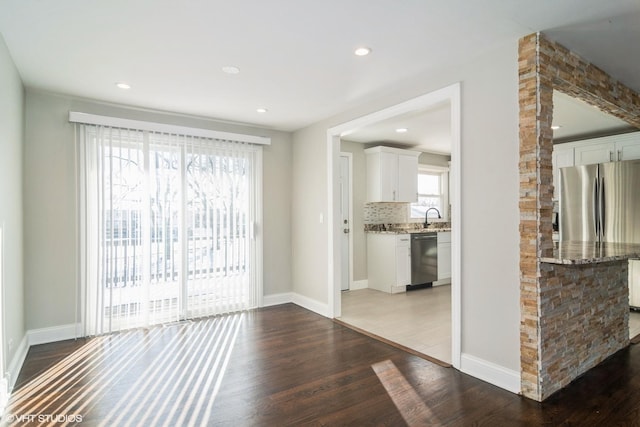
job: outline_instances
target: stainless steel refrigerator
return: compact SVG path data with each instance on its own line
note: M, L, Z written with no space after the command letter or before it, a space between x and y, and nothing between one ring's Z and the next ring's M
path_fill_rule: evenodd
M632 243L640 244L640 160L625 161L560 168L560 208L559 212L560 222L560 241ZM630 278L631 307L640 307L640 279ZM630 265L630 271L640 271L636 266Z

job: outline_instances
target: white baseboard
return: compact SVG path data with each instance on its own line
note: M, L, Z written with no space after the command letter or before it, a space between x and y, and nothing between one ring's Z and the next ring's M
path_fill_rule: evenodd
M461 363L460 370L465 373L516 394L520 394L521 390L521 380L520 373L476 357L465 353L461 354Z
M29 348L27 336L26 334L21 341L9 365L6 379L9 393L13 388L18 376L26 358Z
M81 329L80 324L66 324L68 325L63 325L45 328L31 330L27 331L28 342L29 346L42 344L60 341L77 338L78 337L78 333Z
M364 289L368 288L368 280L367 279L363 280L353 281L351 285L350 290L355 290Z
M315 300L299 294L293 292L293 297L292 302L295 304L314 312L323 316L331 318L332 317L329 313L329 308L327 304L321 303Z
M293 300L293 293L289 292L285 293L281 293L268 295L263 296L263 302L262 306L265 307L278 305L287 303L291 303Z

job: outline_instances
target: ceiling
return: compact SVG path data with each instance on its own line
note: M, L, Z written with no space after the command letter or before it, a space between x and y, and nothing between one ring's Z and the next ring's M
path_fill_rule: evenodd
M536 0L437 1L421 0L326 0L322 1L282 0L261 1L255 0L188 0L180 2L169 0L0 0L0 30L26 87L128 105L220 119L287 131L295 130L375 99L402 81L439 68L450 67L538 30L578 53L634 89L640 92L640 2L636 0ZM373 52L360 58L352 53L357 46L369 46ZM426 121L441 122L443 112L436 109ZM226 66L239 67L239 74L226 74L221 69ZM127 91L116 87L116 81L132 85ZM255 110L262 107L269 110L264 114ZM437 142L441 134L428 136Z

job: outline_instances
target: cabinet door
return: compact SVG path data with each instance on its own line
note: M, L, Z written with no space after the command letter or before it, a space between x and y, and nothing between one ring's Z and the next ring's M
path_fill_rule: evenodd
M554 146L554 150L552 155L553 171L553 176L554 192L553 199L558 200L559 193L560 179L560 173L559 169L563 167L567 167L574 166L574 147L565 148L560 145Z
M591 144L575 147L575 166L610 162L615 160L615 143L611 142L605 143Z
M409 285L411 282L411 262L410 258L411 254L410 247L409 245L405 245L401 246L396 246L396 285Z
M417 202L417 189L418 167L418 157L409 155L398 155L398 178L397 201L404 202Z
M620 161L625 160L631 160L640 159L640 140L629 140L627 141L621 141L616 143L616 160Z
M442 232L438 234L438 256L437 260L438 270L438 281L451 278L451 266L452 262L451 247L451 232Z
M397 201L398 169L397 155L392 153L380 152L380 190L381 188L380 200L385 202L392 201Z

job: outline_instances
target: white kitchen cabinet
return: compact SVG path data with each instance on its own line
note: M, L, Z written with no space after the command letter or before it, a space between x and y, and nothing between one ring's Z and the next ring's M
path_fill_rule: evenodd
M451 283L451 266L452 262L451 249L451 232L437 232L437 240L438 256L437 260L438 272L438 280L432 284L435 286Z
M586 143L575 148L575 166L609 162L614 160L614 153L616 149L616 146L614 142L600 142L596 143Z
M396 284L402 287L411 283L411 258L410 237L407 233L406 235L396 235Z
M407 234L384 234L368 233L367 238L368 288L390 293L406 292L406 285L410 284L411 265L410 252L410 236Z
M640 159L640 136L633 136L632 134L628 134L627 133L628 137L621 140L616 143L616 160L620 161Z
M630 259L629 264L628 271L629 271L628 275L630 306L636 308L640 308L640 260Z
M418 159L420 152L399 149L388 147L380 146L365 150L367 158L367 202L417 202L417 187Z
M583 165L608 162L628 160L640 159L640 132L635 132L618 135L615 135L574 142L575 148L575 165Z
M552 154L553 174L553 178L554 190L553 199L557 201L559 197L560 181L560 176L559 169L563 167L569 167L574 166L574 147L563 144L554 145L554 149Z

